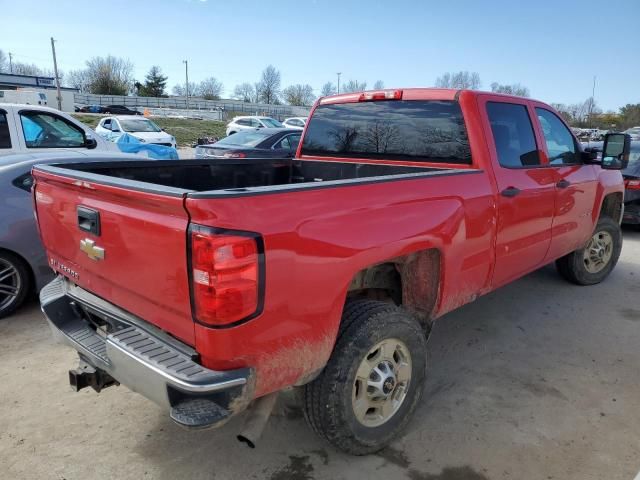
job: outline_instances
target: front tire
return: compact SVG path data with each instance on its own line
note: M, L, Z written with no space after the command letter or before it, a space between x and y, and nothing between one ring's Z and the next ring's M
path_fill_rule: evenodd
M421 398L425 379L427 350L425 332L419 323L405 310L388 303L366 300L356 300L348 303L345 307L340 330L334 350L323 372L312 382L306 385L303 393L305 418L315 432L341 450L354 455L363 455L375 452L383 448L404 429Z
M619 258L622 247L622 234L619 224L609 217L602 217L597 223L595 231L585 246L557 260L556 265L558 271L566 280L579 285L593 285L601 282L611 273Z
M12 253L6 252L0 252L0 319L8 316L15 312L22 304L26 298L31 288L31 280L28 268L22 259Z

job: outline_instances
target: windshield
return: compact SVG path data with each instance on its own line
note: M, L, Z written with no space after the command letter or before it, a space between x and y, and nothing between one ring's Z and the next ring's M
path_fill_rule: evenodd
M229 136L219 141L214 145L219 146L224 146L222 147L233 146L254 147L256 146L270 136L271 134L253 130L251 131L242 131Z
M129 132L159 132L162 130L156 124L151 121L147 119L120 119L119 121L124 131Z
M270 118L261 118L260 121L269 127L274 128L280 128L284 126L278 121L274 119Z

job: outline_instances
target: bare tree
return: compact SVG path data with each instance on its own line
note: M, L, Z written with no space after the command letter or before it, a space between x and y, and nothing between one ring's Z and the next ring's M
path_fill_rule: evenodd
M502 93L507 94L524 97L529 97L530 93L528 88L518 83L514 84L500 84L497 82L493 82L491 85L491 91L497 93Z
M311 106L315 99L311 85L307 84L304 85L300 84L296 84L288 87L283 90L283 95L286 103L296 106Z
M342 91L344 93L358 92L361 91L366 90L367 86L367 82L366 81L360 82L356 80L350 80L343 86Z
M259 96L262 101L267 104L274 104L278 103L279 99L281 83L281 74L276 68L269 64L262 72L260 83L260 94Z
M478 72L460 71L458 72L448 72L436 79L436 87L443 88L465 89L478 90L481 86L481 81Z
M380 90L385 88L384 83L382 80L377 80L374 84L373 89L376 90Z
M12 70L13 68L13 74L21 75L38 76L44 76L42 70L37 65L18 62L13 62Z
M94 57L86 62L87 67L85 72L87 80L88 89L91 93L100 94L127 95L132 88L133 84L133 64L128 60L109 55L105 57Z
M335 85L331 82L329 81L324 84L321 89L321 96L328 96L336 94L337 91Z
M199 86L199 95L208 100L219 100L224 89L223 84L214 77L209 77L201 82Z
M9 71L9 67L7 57L3 50L0 49L0 73L8 73Z
M185 83L181 84L176 84L172 89L173 95L182 96L186 96L187 93L185 87ZM199 85L194 82L189 82L189 90L188 92L189 96L199 96Z
M255 92L253 85L247 82L235 86L233 97L240 100L244 102L248 103L252 102Z
M85 93L89 92L89 76L87 70L71 70L68 74L65 79L64 85L74 88L77 88L81 93Z
M261 98L262 86L261 82L255 82L253 85L253 103L260 103Z

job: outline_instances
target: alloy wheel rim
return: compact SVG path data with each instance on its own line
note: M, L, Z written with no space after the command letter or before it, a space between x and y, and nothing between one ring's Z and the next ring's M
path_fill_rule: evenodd
M370 349L361 362L357 370L352 391L352 407L357 420L366 427L376 427L385 423L396 414L405 400L411 379L411 356L405 343L397 339L384 339Z
M613 254L613 238L607 231L599 231L594 234L589 241L584 251L583 259L585 268L588 272L593 274L601 272L609 263Z
M6 260L0 258L0 310L3 310L7 308L16 301L20 291L22 283L18 270L13 264Z

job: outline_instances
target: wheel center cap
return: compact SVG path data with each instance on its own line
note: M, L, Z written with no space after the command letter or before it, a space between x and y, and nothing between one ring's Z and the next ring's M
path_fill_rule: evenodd
M390 377L384 381L383 386L383 391L385 395L387 395L391 393L395 387L396 383L394 378Z

